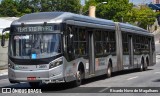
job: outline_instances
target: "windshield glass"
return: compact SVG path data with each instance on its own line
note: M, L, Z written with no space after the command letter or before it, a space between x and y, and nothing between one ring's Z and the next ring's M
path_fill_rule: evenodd
M23 59L33 59L46 58L51 57L57 55L61 53L61 34L55 33L53 34L35 34L19 35L13 35L11 36L11 40L10 55L16 58Z

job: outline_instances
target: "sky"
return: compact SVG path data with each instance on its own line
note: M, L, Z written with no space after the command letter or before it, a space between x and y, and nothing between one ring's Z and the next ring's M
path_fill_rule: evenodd
M148 4L152 2L152 0L130 0L129 1L134 3L135 4L142 4L143 2L144 1L146 1L144 3L146 4L147 2Z
M144 2L142 1L146 1L144 3L146 4L147 3L151 3L153 1L151 0L129 0L129 1L134 3L135 4L141 4ZM81 4L84 5L84 1L86 0L81 0Z

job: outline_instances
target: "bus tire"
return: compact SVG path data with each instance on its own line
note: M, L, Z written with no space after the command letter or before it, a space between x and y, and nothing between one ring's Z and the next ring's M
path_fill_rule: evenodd
M29 82L29 84L32 88L36 88L39 87L40 83L41 82Z
M82 71L80 70L79 69L76 73L76 81L75 79L74 84L76 87L81 85L82 81Z
M108 64L107 73L107 78L110 78L111 76L111 72L112 74L111 68L112 68L110 63Z

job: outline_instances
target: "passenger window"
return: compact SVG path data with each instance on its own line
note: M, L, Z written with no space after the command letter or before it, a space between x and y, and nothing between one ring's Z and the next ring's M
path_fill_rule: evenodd
M128 34L124 32L122 34L122 39L123 49L123 53L124 55L128 55L129 53L129 47L128 38Z
M76 27L73 36L74 34L74 41L73 39L74 45L73 43L74 49L74 53L77 55L75 56L80 56L87 55L87 33L85 32L85 28Z

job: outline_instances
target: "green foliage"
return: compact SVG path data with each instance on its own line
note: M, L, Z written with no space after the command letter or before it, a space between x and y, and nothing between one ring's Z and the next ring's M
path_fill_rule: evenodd
M90 6L96 6L98 2L95 0L89 0L88 3Z
M133 9L126 14L127 17L125 18L126 20L127 21L131 23L146 29L147 27L147 25L152 25L155 21L156 17L156 13L151 10L151 9L146 6L142 6L139 8L131 8Z
M125 17L128 11L132 9L133 6L130 2L129 4L129 0L106 0L107 2L107 4L103 4L102 7L98 7L97 10L98 13L100 13L96 15L99 17L103 17L102 18L114 20L114 21L119 22L123 21L123 20Z
M5 36L6 39L10 38L9 37L9 33L6 33Z
M67 12L78 13L78 15L81 11L81 8L83 8L82 11L83 14L87 15L88 13L89 6L96 6L96 17L106 19L112 20L118 22L126 22L145 28L148 26L146 25L152 25L154 22L156 18L155 17L159 15L160 15L160 13L155 14L152 10L145 6L141 6L140 8L134 8L132 3L129 3L129 0L85 0L86 2L85 6L82 7L81 3L80 5L80 0L2 0L0 6L0 16L6 17L7 16L11 17L16 16L22 16L22 15L34 12L40 12L59 11L63 11ZM102 4L102 2L107 2L107 4Z
M81 5L80 2L80 0L2 0L0 6L0 16L6 17L7 16L13 17L14 16L22 16L22 15L34 12L41 12L58 11L65 11L75 13L79 13Z
M63 11L75 13L79 13L81 7L80 0L61 0L61 2L64 2L60 4L62 5L57 5L62 7L56 7L60 9L57 10L62 11Z
M21 16L25 14L31 13L32 11L32 9L30 5L30 0L21 0L17 3L19 3L18 10L21 14L18 15Z
M17 8L18 6L18 1L16 0L2 0L0 6L0 12L1 16L11 16L9 17L14 16L16 16L20 14L20 13Z
M84 11L88 10L89 6L93 3L95 4L96 8L96 17L106 19L117 21L119 21L119 22L123 20L123 19L126 15L128 11L132 9L133 5L132 3L129 3L129 0L91 0L87 1L85 6L84 7ZM107 2L107 4L103 4L102 2Z
M129 0L88 0L86 3L86 4L83 9L83 12L87 12L88 9L91 4L91 2L95 3L96 1L95 7L96 5L96 17L106 19L112 20L116 22L125 22L139 26L146 29L147 27L147 25L152 25L154 22L156 18L155 18L156 16L154 12L152 10L145 6L141 6L140 8L134 8L132 3L129 3ZM102 4L102 2L107 2L107 4ZM87 15L87 14L88 13L84 14Z
M5 39L9 39L9 33L6 33L5 35ZM0 33L0 38L1 40L2 36Z

